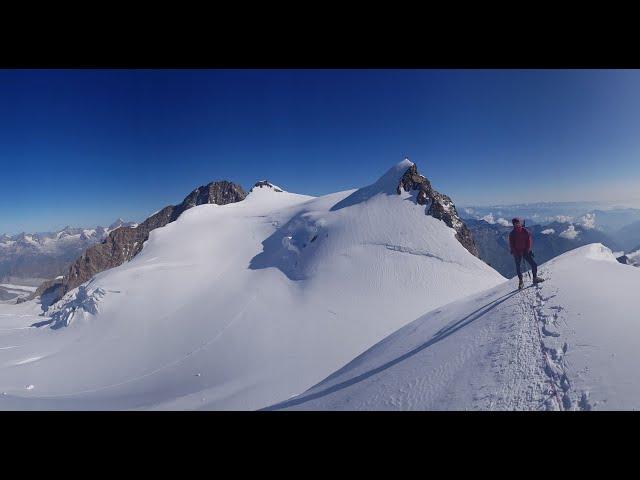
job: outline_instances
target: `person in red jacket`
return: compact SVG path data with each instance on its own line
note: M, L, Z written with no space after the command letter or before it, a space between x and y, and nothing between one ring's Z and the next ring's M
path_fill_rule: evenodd
M533 275L533 284L545 281L537 276L537 265L533 258L532 250L532 237L530 233L521 223L520 218L513 218L512 223L514 227L509 236L510 253L514 256L516 266L516 270L519 280L518 289L523 288L523 277L521 269L522 258L524 258L531 267Z

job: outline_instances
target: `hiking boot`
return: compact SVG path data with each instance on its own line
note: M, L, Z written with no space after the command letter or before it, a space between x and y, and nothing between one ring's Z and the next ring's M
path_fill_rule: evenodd
M518 289L522 289L524 285L523 279L519 279Z
M533 278L533 283L535 284L540 283L546 281L542 278L537 276Z

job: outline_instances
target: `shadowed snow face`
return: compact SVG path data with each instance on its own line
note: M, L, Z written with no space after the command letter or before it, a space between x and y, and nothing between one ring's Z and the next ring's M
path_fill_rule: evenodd
M313 256L319 246L328 240L329 234L326 227L327 219L316 216L309 212L303 212L293 217L290 221L277 230L263 242L263 252L255 256L251 261L250 269L259 269L271 267L279 268L290 280L303 280L311 274L309 267L313 260Z

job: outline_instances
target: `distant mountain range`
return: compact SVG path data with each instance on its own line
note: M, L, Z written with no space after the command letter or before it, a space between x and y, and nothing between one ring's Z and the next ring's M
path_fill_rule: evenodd
M480 257L507 277L513 276L515 272L512 258L509 254L507 235L511 229L511 219L516 216L525 219L528 227L534 236L534 253L539 263L546 261L569 250L591 243L602 243L620 255L624 252L631 253L637 250L636 245L640 244L640 209L624 207L606 206L593 202L547 202L541 203L513 205L471 206L461 208L462 216L470 229L479 251Z
M39 233L22 233L11 236L6 234L0 235L0 281L9 283L22 279L27 281L22 283L34 283L37 279L41 280L62 274L75 259L85 250L89 247L104 240L110 232L124 226L132 226L136 224L119 219L107 227L98 226L93 228L73 228L68 226L59 231Z
M616 235L620 244L625 251L634 251L640 249L640 220L625 226L618 231ZM637 245L639 247L633 247Z
M531 225L527 224L527 229L533 234L533 251L537 264L543 263L563 253L581 246L593 243L601 243L614 251L623 250L618 242L601 230L576 223L562 223L557 221L544 225L535 224ZM508 236L512 228L510 224L490 223L484 220L466 219L465 221L472 234L481 258L505 277L510 278L515 275L514 261L509 251Z
M477 219L481 219L486 216L493 216L497 219L501 217L508 220L515 216L526 218L528 222L541 224L551 222L559 218L568 218L575 219L585 214L599 209L603 211L605 207L603 204L594 202L538 202L534 203L513 204L484 206L468 205L459 208L461 216L465 219L470 218Z
M475 219L479 220L485 218L491 220L492 216L496 220L502 218L508 221L515 216L525 218L529 224L544 224L556 221L569 221L581 223L585 216L595 217L597 227L610 234L632 223L640 220L640 208L633 208L610 205L593 202L538 202L540 203L484 206L466 206L459 209L462 219Z

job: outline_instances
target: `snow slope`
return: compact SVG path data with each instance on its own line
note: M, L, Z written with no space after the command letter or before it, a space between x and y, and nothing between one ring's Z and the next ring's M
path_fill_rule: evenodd
M372 345L426 311L505 281L499 274L465 250L445 223L428 216L410 193L396 194L394 189L410 162L405 161L393 167L372 186L316 198L277 191L269 187L255 188L244 201L227 205L202 205L188 210L175 222L153 231L142 252L130 262L97 275L93 280L66 295L34 328L34 317L17 317L11 313L34 307L31 303L0 306L7 330L0 330L0 393L0 408L39 409L255 409L265 407L309 388Z
M547 281L536 287L530 286L519 292L515 287L517 279L432 311L403 327L303 394L273 408L336 410L539 410L640 409L640 350L638 346L640 327L636 298L640 290L640 270L617 262L609 249L600 244L590 244L566 253L544 264L540 270Z

